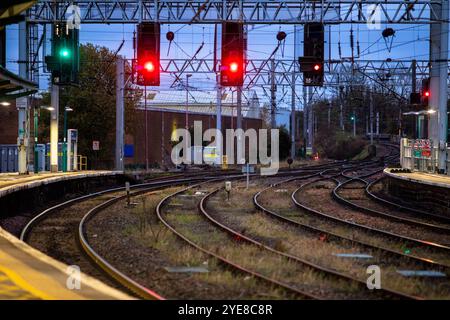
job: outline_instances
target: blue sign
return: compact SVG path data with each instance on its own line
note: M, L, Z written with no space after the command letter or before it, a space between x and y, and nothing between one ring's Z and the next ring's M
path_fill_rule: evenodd
M125 144L124 147L124 157L131 158L129 157L134 157L134 145L130 144Z

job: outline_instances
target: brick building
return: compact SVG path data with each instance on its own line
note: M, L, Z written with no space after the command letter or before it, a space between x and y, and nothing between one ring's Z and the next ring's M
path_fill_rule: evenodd
M148 153L148 161L151 166L157 165L172 166L170 158L172 143L172 132L178 128L184 128L186 124L186 105L185 96L179 92L164 91L160 92L152 92L147 95L148 99L145 107L145 102L141 103L136 116L136 124L134 136L127 135L125 143L131 146L134 152L132 157L127 157L124 165L132 165L145 166L146 160L146 153ZM211 128L216 128L216 97L215 92L202 92L196 91L189 94L188 111L188 126L193 127L195 121L202 121L203 132ZM242 126L244 130L251 128L258 129L262 127L262 122L259 112L259 102L255 94L247 101L242 102ZM224 94L222 98L222 132L229 128L236 129L237 113L232 94ZM148 134L146 151L145 127L147 117L147 130Z

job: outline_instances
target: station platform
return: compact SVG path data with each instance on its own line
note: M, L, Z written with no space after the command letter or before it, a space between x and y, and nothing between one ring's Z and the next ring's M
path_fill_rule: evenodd
M386 168L384 171L385 175L397 179L408 181L415 183L446 188L450 188L450 176L427 173L421 172L413 172L409 173L403 172L391 172L391 168Z
M47 172L35 174L32 173L28 175L20 175L17 173L0 173L0 197L4 196L10 193L43 185L62 181L75 179L118 175L123 173L119 171L80 171L78 172L63 172L53 173Z
M80 270L79 277L75 277L78 271L46 255L31 247L0 227L0 300L9 299L44 299L71 300L88 299L93 300L132 299L132 297L113 288L85 274ZM83 172L53 173L44 173L25 175L19 175L15 173L0 174L0 202L11 196L15 197L15 202L33 203L26 199L27 194L31 199L40 187L55 188L62 182L75 182L98 177L103 179L114 178L123 172L109 171L81 171ZM8 210L2 210L0 206L0 213L4 214ZM80 283L79 290L77 284L79 278Z
M0 228L0 300L12 299L53 300L78 300L82 299L99 300L132 299L132 297L106 285L103 283L89 276L81 273L79 278L71 278L73 275L65 264L59 262L47 256L19 240L4 230ZM76 286L75 279L80 279L80 285Z
M389 194L406 202L410 202L419 209L428 211L431 210L435 213L450 217L450 176L419 172L396 172L398 169L385 168L384 173L386 178L384 184L385 188Z

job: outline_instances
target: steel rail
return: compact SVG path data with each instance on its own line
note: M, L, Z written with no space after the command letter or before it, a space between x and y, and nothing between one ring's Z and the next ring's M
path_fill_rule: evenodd
M366 186L365 191L368 196L374 200L384 205L392 207L401 211L417 213L417 214L422 215L431 219L439 220L446 223L450 223L450 218L440 215L410 207L405 206L388 200L374 194L371 190L375 184L379 182L386 177L381 177L371 182Z
M327 276L331 276L339 280L349 281L367 289L366 282L354 277L345 274L317 264L294 255L277 250L272 247L243 234L224 224L215 219L209 214L205 208L205 202L212 196L222 189L222 187L211 192L201 199L199 207L203 215L215 225L224 230L231 235L236 236L258 247L269 251L305 266L321 273ZM383 289L377 290L376 293L381 293L390 295L404 299L412 299L416 300L421 298L412 296L396 291L384 288Z
M448 254L448 247L417 239L410 237L402 236L394 233L379 229L363 225L348 221L314 209L298 201L296 198L297 193L308 186L321 180L331 180L338 184L340 183L334 179L327 179L322 178L304 184L292 192L291 198L296 206L310 213L326 219L327 220L339 223L353 227L361 230L365 232L369 232L377 234L383 237L389 237L393 239L400 240L416 244L425 247L443 250ZM450 266L445 264L440 263L431 259L413 255L409 254L408 256L425 262L427 261L439 266L450 268Z
M434 231L447 233L450 232L450 227L438 225L418 220L405 217L401 217L397 215L391 214L387 212L374 209L358 204L352 201L347 199L338 192L344 189L346 185L347 185L355 181L352 179L339 184L333 190L333 198L340 203L344 205L352 208L366 213L375 216L379 216L391 220L396 221L407 224L426 228L430 229ZM364 191L367 186L366 182L365 184L361 189L364 193ZM373 201L369 199L365 201Z
M172 233L196 249L216 259L221 262L225 265L230 267L244 274L248 274L256 278L264 281L270 284L274 284L284 289L309 299L319 299L318 297L311 295L300 290L290 285L286 284L257 272L253 271L230 260L203 247L191 240L180 232L166 220L163 216L162 209L168 200L184 192L193 187L192 186L167 196L159 202L156 208L156 212L159 219Z

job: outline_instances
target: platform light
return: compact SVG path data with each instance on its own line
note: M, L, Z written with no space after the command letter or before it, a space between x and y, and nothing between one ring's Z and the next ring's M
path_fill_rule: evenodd
M436 113L436 110L431 109L427 111L428 114L432 114Z
M0 103L2 106L9 106L12 104L10 102L4 101Z

